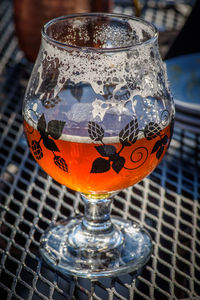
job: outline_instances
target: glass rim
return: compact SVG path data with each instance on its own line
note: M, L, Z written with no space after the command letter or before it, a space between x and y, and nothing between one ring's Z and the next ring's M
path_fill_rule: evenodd
M140 47L140 46L147 45L154 43L158 38L158 31L156 27L151 23L141 18L124 14L110 13L104 13L98 12L100 13L80 13L65 15L58 17L52 19L43 25L41 32L43 38L48 41L59 47L66 48L66 47L72 49L76 50L80 50L98 52L112 52L125 51ZM138 42L133 45L116 47L102 48L98 48L92 47L71 45L67 43L60 42L55 39L51 37L47 34L47 29L48 29L50 25L54 24L59 21L75 18L82 17L107 17L116 18L127 19L143 23L149 27L151 27L153 34L150 38L143 42Z

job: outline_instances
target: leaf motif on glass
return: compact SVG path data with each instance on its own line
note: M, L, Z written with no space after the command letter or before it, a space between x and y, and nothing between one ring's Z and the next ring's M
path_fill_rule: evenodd
M65 123L64 121L54 120L50 120L52 121L49 121L47 128L48 133L51 137L55 139L59 139L61 137L62 133Z
M54 141L47 136L46 135L43 139L43 143L44 145L48 150L60 152L57 146Z
M155 144L151 152L151 154L155 153L157 150L158 152L158 150L162 144L161 140L158 140Z
M38 120L37 129L41 135L44 135L46 128L46 121L43 113L40 118Z
M80 102L81 98L83 94L83 88L82 84L72 84L74 85L70 85L70 89L71 93L76 100Z
M109 169L110 171L110 161L103 158L96 158L98 159L94 160L91 171L91 173L103 173L108 171Z
M116 160L114 160L112 166L113 170L117 173L119 173L124 166L125 162L125 158L123 157L118 156Z
M163 145L166 145L168 141L168 136L166 135L161 139L163 140L161 140Z
M96 149L102 157L109 157L114 155L115 153L116 155L116 148L114 146L110 145L102 145L100 146L95 146Z
M158 160L160 159L162 154L163 154L164 148L164 146L161 146L158 151L157 150L156 156Z

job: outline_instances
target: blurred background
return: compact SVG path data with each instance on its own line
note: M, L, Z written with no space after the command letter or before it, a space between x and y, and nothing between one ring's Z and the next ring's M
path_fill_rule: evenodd
M13 51L17 45L22 52L17 54L19 56L25 54L25 57L33 63L35 59L39 48L41 35L40 34L41 27L49 20L60 15L71 14L78 12L96 12L100 11L107 12L122 13L141 17L155 24L160 33L160 39L161 51L163 58L167 55L174 41L187 22L189 17L193 12L192 21L195 21L195 15L199 14L199 1L191 0L104 0L70 0L66 1L60 0L1 0L1 7L0 14L1 22L0 26L1 50L6 49L7 43L12 40ZM184 49L178 49L176 54L173 48L168 57L178 54ZM183 48L188 47L186 39L184 41L185 47L177 46L175 48ZM190 49L196 41L192 37L192 44L190 40ZM12 38L16 32L16 39ZM191 39L191 33L188 37ZM193 28L196 28L195 23ZM195 36L194 31L192 35Z
M200 106L200 48L200 0L68 0L0 0L0 218L0 299L24 300L62 300L89 299L140 300L199 299L200 283L200 186L199 182L200 158L200 109L176 102L176 119L173 140L165 158L151 176L129 190L124 191L115 197L112 214L136 220L149 231L155 243L153 256L137 281L132 273L124 277L93 282L88 280L65 278L59 276L41 264L37 253L41 235L51 222L77 212L83 212L82 203L74 192L62 187L43 172L31 156L23 135L21 110L25 89L39 48L41 36L40 31L43 24L54 17L77 12L104 11L127 14L141 17L153 23L159 29L159 42L161 54L172 74L171 84L175 83L174 96L178 86L183 92L181 101L187 95L196 97ZM184 89L188 85L189 95ZM181 59L186 56L187 64ZM181 77L187 80L180 83Z

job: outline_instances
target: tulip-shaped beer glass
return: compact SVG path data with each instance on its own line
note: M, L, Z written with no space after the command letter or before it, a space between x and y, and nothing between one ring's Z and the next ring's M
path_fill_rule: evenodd
M28 143L33 156L41 167L58 182L73 190L80 192L85 206L84 216L71 218L55 224L42 236L40 252L44 260L57 270L63 273L92 278L100 276L112 276L135 270L145 264L151 255L152 246L149 234L137 224L120 218L110 218L110 208L113 195L120 190L133 185L153 171L163 157L170 143L174 113L174 104L169 90L165 68L161 59L158 48L157 32L154 26L143 20L127 16L101 13L66 16L54 19L47 23L42 30L42 44L26 92L23 109L24 127Z

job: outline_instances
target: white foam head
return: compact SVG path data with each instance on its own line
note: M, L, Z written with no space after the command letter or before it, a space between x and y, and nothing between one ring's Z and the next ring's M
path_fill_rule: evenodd
M106 125L108 135L112 135L123 127L126 122L137 116L140 127L144 127L146 122L155 121L160 122L163 109L171 111L171 98L167 80L166 71L164 67L158 50L157 33L154 27L146 22L131 17L103 15L98 14L73 17L62 17L51 21L45 26L43 31L42 46L32 75L30 87L26 93L27 103L27 111L37 103L38 113L44 113L49 120L57 118L66 121L65 134L69 131L71 136L71 129L76 123L76 128L86 126L90 120ZM85 84L89 88L84 88L80 99L69 93L69 86L72 82L76 90ZM44 105L44 98L46 102L59 98L58 103L47 109ZM47 77L49 81L48 88L44 84Z

